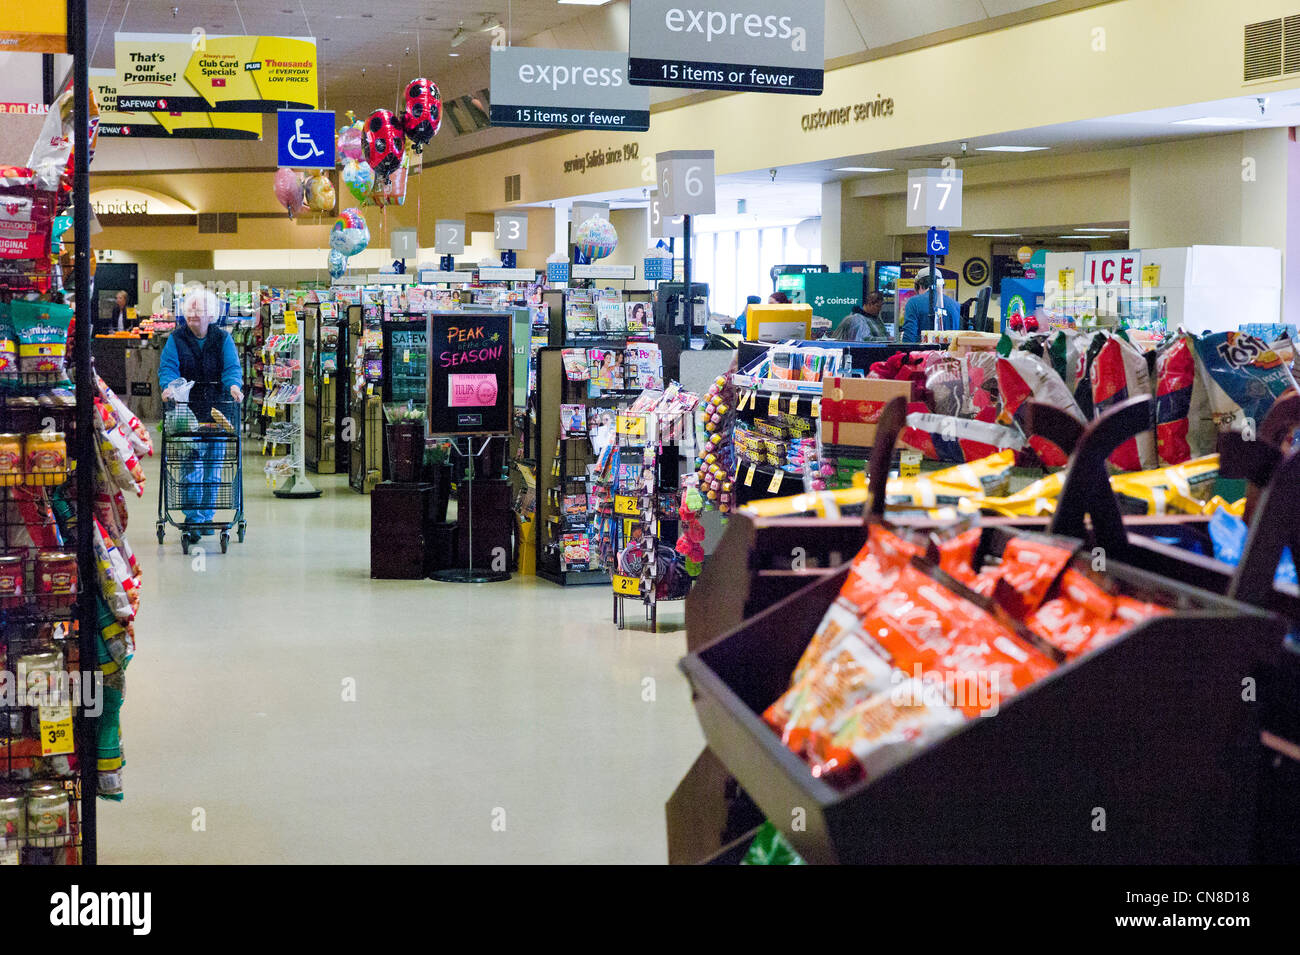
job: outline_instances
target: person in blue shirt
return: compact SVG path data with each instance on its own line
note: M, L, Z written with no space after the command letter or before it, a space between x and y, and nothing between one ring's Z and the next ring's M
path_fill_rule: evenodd
M934 280L928 268L920 270L915 280L916 294L907 300L904 310L901 341L906 342L919 342L921 332L933 328L940 330L958 330L961 326L960 306L954 299L943 293L943 275L939 275L936 290L936 323L931 325L929 288Z
M195 382L188 395L188 407L200 424L215 420L214 410L218 411L236 428L240 427L243 374L235 344L229 334L214 324L220 313L218 298L210 290L198 288L185 295L181 311L184 320L168 338L160 358L159 383L164 401L175 401L179 397L170 386L179 379ZM186 474L182 506L191 530L187 530L191 540L216 533L213 522L217 488L221 478L221 466L229 447L226 441L199 441Z
M748 295L745 309L740 316L735 319L735 327L743 339L746 334L746 325L748 310L751 305L761 304L761 298L756 295Z

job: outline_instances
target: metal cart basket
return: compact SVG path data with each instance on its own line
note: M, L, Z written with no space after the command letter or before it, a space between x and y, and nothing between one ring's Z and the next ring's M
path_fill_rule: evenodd
M240 404L232 400L214 401L210 407L180 402L166 403L162 427L162 452L157 533L159 544L164 542L166 525L170 524L182 532L182 549L185 554L200 537L219 532L222 553L227 552L231 528L235 529L239 541L243 543L245 532Z

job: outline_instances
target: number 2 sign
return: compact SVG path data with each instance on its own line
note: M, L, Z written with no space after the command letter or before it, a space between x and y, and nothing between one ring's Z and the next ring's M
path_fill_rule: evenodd
M658 193L658 211L661 217L674 217L684 215L711 215L716 213L715 156L712 150L679 150L656 154Z
M465 253L465 224L463 220L437 220L435 228L435 252L444 255L456 255Z

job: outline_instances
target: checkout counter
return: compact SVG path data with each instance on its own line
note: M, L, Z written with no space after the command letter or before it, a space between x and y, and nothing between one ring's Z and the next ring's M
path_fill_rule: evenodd
M158 377L161 351L167 337L166 331L152 334L122 333L95 336L92 342L92 353L96 371L113 390L143 422L161 419L162 410Z

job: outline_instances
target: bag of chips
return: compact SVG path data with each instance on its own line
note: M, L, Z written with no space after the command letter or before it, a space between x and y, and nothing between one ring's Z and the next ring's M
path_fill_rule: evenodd
M1205 502L1212 496L1219 472L1219 455L1212 454L1177 465L1146 471L1113 475L1109 481L1122 513L1154 515L1173 513L1203 514Z
M966 393L971 415L982 420L994 420L1001 410L1001 403L997 380L997 368L998 354L993 351L971 351L961 358L966 380Z
M1189 336L1179 334L1159 348L1156 357L1155 408L1158 461L1160 466L1180 464L1195 456L1212 452L1215 440L1213 424L1205 404L1205 388L1196 388L1196 361Z
M1276 399L1296 393L1296 383L1290 369L1281 357L1262 340L1237 332L1222 332L1191 339L1197 364L1196 381L1204 385L1210 411L1219 431L1249 431L1255 434Z
M1094 416L1100 416L1110 408L1131 398L1151 395L1151 384L1146 359L1138 349L1119 335L1103 333L1095 340L1101 343L1089 370ZM1153 468L1158 464L1153 436L1149 431L1143 431L1123 442L1107 459L1112 466L1121 471L1135 471Z
M1028 402L1032 401L1055 406L1085 424L1086 419L1058 373L1042 358L1025 351L1014 351L998 360L997 369L999 388L1003 403L1002 420L1017 423L1028 436L1027 441L1045 467L1060 467L1068 463L1068 454L1052 442L1041 436L1031 434L1026 422Z
M891 507L915 507L928 509L944 505L954 505L964 498L979 498L1007 493L1015 461L1014 451L1006 450L974 461L913 478L889 478L886 491L886 506Z
M1018 451L1024 447L1024 440L1017 429L993 423L936 414L914 413L907 415L905 425L899 436L899 443L919 451L932 460L956 463L967 463L992 455L1004 450Z

